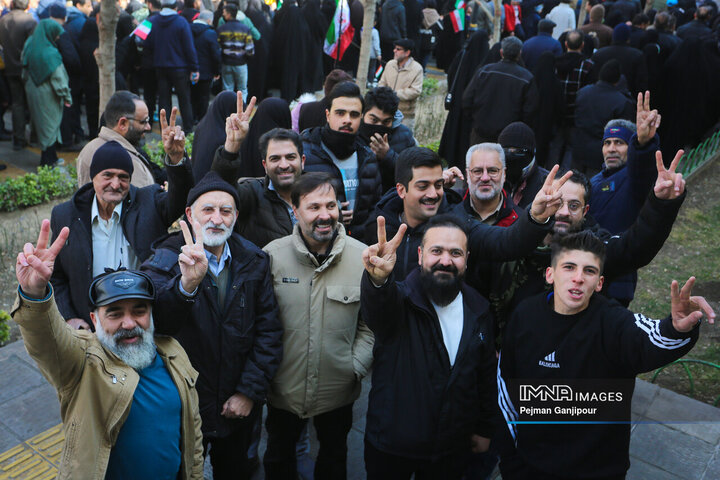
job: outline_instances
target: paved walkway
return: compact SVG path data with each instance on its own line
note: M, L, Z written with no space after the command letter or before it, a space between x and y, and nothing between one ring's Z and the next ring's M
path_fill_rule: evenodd
M720 480L720 410L638 379L632 409L634 419L648 422L633 426L630 452L632 465L627 478L631 480ZM55 476L63 439L60 423L59 405L55 391L40 374L36 366L26 353L21 340L0 349L0 455L0 479L49 479ZM365 478L363 458L363 436L369 384L364 381L363 394L354 409L354 424L348 439L349 455L348 464L349 480L359 480ZM679 418L678 412L683 412L683 418L687 423L666 425L653 422ZM261 471L255 474L255 480L264 478ZM313 451L317 449L313 437ZM262 441L259 452L265 448Z

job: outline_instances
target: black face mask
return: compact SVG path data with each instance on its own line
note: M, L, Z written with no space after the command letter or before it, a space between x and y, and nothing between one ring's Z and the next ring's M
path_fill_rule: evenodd
M368 124L363 121L360 126L359 131L359 137L369 144L371 138L377 133L382 136L386 134L389 136L392 132L392 127L387 127L380 124Z
M511 152L505 149L506 171L506 180L510 185L515 186L518 184L522 176L523 170L529 165L533 158L533 154L532 151L519 153L521 152L515 153Z
M321 129L320 133L321 139L324 145L339 159L345 159L351 156L355 152L354 143L358 133L353 134L344 132L334 131L327 124Z

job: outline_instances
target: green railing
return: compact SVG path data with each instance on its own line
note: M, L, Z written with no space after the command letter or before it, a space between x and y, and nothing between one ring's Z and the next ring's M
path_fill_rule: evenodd
M713 157L720 149L720 129L696 147L684 154L679 163L677 171L687 177Z
M688 366L689 363L693 363L713 367L720 370L720 365L708 361L693 359L686 359L679 359L667 365L656 370L651 380L653 384L660 373L666 368L676 364L681 365L687 374L690 386L690 396L694 398L695 390L695 385L693 377ZM714 401L713 405L717 407L720 402L720 394Z

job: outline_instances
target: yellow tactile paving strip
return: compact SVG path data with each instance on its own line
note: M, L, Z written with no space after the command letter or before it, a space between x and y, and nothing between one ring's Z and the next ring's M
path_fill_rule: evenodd
M0 454L0 480L48 480L56 477L64 440L64 435L60 424Z

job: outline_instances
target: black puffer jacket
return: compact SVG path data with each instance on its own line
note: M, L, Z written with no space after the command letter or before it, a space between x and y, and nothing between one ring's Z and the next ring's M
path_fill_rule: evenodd
M54 241L63 226L69 226L70 232L67 243L58 256L56 260L51 282L55 291L55 298L59 311L66 320L72 318L81 318L90 324L88 291L93 275L92 269L93 259L91 217L92 204L95 194L92 183L88 183L79 189L72 199L57 206L51 212L51 226ZM131 185L122 207L121 222L124 235L134 250L140 263L150 256L152 243L167 233L168 227L183 214L189 190L194 184L187 158L182 165L170 166L166 164L169 185L167 193L158 185L151 185L139 189ZM95 252L101 256L104 252Z
M194 298L189 299L179 291L180 272L178 256L185 240L179 232L163 238L156 244L153 255L142 265L142 269L152 277L157 289L157 299L154 306L154 318L157 331L173 334L185 349L193 366L199 373L197 384L203 435L212 438L223 438L244 425L249 427L254 418L261 412L266 393L282 358L282 326L280 322L270 274L268 255L234 232L228 241L231 254L231 272L224 306L217 303L217 287L208 273L202 281ZM235 393L241 393L254 401L253 413L246 419L229 419L221 415L224 402Z
M472 258L490 260L502 259L507 260L520 258L532 252L552 227L552 221L542 226L531 221L529 213L525 211L509 228L490 226L469 218L464 214L458 217L467 223L466 227L469 234L469 249ZM364 242L369 245L377 244L377 216L385 217L387 239L393 238L401 225L400 216L403 212L403 202L393 189L385 194L366 224ZM404 238L397 250L397 262L393 273L398 280L403 280L418 267L418 249L426 228L426 222L414 228L408 228ZM463 200L454 190L446 190L437 214L451 213L453 207Z
M286 204L274 190L269 190L269 178L244 178L238 183L238 173L242 167L238 152L234 154L225 151L223 146L216 151L211 170L218 172L230 185L237 185L237 190L240 200L238 207L238 216L235 226L237 232L260 248L274 240L292 234L293 225Z
M395 455L430 460L467 448L471 433L491 438L496 391L494 379L496 366L491 317L487 301L463 283L463 330L454 364L451 368L436 312L423 292L418 271L413 271L404 282L395 283L393 275L381 288L374 287L364 272L361 287L361 314L375 335L373 374L367 414L366 440L379 450Z
M359 185L357 191L352 223L346 229L351 237L362 240L364 236L363 226L382 194L382 185L380 169L376 158L370 147L364 146L358 136L355 142L355 149L357 153ZM305 158L304 172L322 172L327 173L338 179L342 186L342 175L339 169L322 146L320 133L323 127L315 127L302 132L301 136ZM343 189L339 193L338 201L345 202L345 193Z

